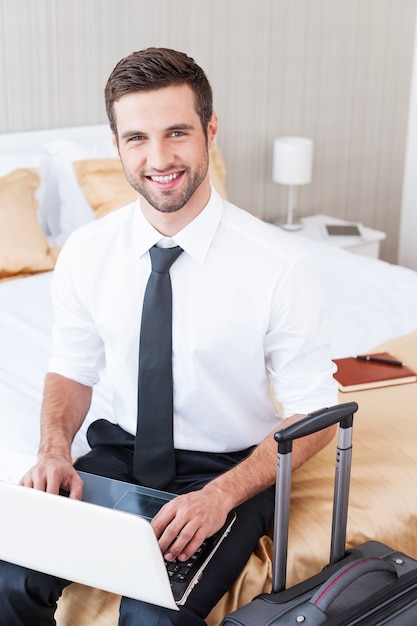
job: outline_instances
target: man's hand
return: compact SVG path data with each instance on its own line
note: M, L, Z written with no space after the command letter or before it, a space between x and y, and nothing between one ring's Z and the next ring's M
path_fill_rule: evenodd
M254 450L246 459L210 482L201 490L178 496L164 506L152 521L152 526L158 539L159 545L166 560L171 561L177 558L181 561L187 560L197 549L205 539L219 530L225 522L228 512L264 489L273 485L276 477L276 462L277 448L274 436L277 429L274 429ZM292 460L294 470L300 466L331 441L336 429L335 426L298 440L294 444ZM282 426L296 421L302 415L295 415L283 422Z
M158 539L159 545L166 561L171 561L177 558L181 561L185 561L190 558L206 538L212 535L220 529L225 522L228 512L220 493L208 485L201 490L178 496L166 504L152 520L152 526Z
M37 464L28 471L18 483L22 485L51 493L58 494L60 489L67 491L70 498L81 500L83 482L69 460L56 456L40 457Z
M74 438L85 418L91 404L92 388L55 373L48 373L46 377L41 415L41 440L38 453L38 462L23 477L20 481L22 485L51 493L58 494L60 489L67 492L72 499L81 499L83 482L73 467L71 457L71 445Z

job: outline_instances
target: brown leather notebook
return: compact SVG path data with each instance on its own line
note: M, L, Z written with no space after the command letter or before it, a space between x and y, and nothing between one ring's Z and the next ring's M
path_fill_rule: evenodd
M335 359L334 361L338 367L338 371L333 374L338 383L340 391L345 392L354 391L401 384L415 382L417 379L416 373L404 364L400 365L396 365L370 360L363 360L353 357ZM372 358L397 361L395 357L386 352L382 352L368 355Z

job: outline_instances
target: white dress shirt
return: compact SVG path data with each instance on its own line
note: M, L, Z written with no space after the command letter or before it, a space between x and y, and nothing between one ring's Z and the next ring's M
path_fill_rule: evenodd
M283 418L277 411L271 397L270 385L283 407L285 416L307 412L337 403L337 394L329 348L322 331L323 309L319 284L307 257L279 228L266 224L224 200L212 189L211 199L203 211L172 239L185 250L170 269L173 293L174 440L175 448L218 452L240 450L260 442ZM52 291L56 319L53 348L49 370L92 387L104 368L114 391L114 421L131 434L136 433L138 356L142 301L151 266L148 249L161 240L161 234L150 225L136 202L80 229L71 235L60 254L54 274Z

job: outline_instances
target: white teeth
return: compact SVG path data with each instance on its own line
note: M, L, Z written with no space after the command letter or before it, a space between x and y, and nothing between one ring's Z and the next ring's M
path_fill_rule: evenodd
M160 183L167 183L177 178L180 174L178 173L174 173L174 174L162 176L153 176L149 177L155 182Z

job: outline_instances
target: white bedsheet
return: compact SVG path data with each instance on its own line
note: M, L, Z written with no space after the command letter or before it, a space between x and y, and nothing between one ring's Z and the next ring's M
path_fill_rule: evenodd
M364 352L385 341L413 331L417 328L417 273L413 270L372 258L359 255L319 242L300 238L296 239L311 253L313 261L317 266L322 278L322 284L326 300L327 323L333 358L340 358Z
M35 276L0 282L0 479L16 482L35 461L39 438L39 420L43 383L51 347L52 314L50 296L51 272ZM326 318L333 359L363 352L384 341L411 332L417 328L417 272L365 257L305 239L300 241L309 251L322 276L326 300ZM85 435L86 428L92 420L102 417L112 419L111 392L103 379L94 391L92 407L85 423L74 443L73 454L79 454L88 450Z
M39 419L44 379L51 350L51 333L53 318L50 296L50 287L52 272L39 275L0 282L0 479L16 482L36 460L36 453L39 441ZM80 454L89 450L84 434L90 422L101 417L111 418L111 392L103 380L95 389L93 403L87 419L74 441L73 454Z

